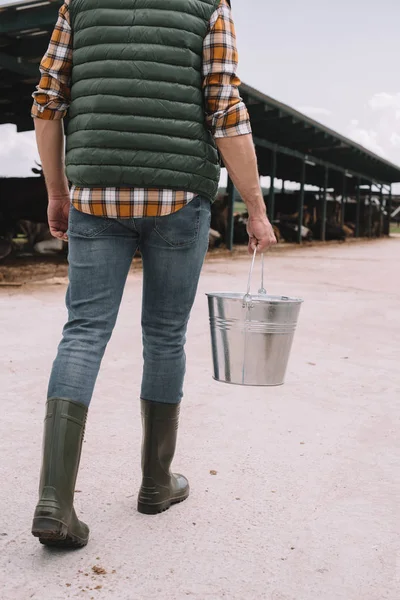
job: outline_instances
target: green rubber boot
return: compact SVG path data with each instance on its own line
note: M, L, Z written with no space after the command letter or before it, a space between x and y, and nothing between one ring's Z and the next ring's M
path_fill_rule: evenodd
M169 509L171 505L184 501L189 495L189 484L186 478L179 474L172 474L170 468L175 452L180 408L179 404L168 404L141 400L141 407L143 427L142 466L143 478L138 500L138 512L145 514L157 514Z
M43 456L39 493L39 501L36 508L33 521L32 533L43 545L71 548L78 548L86 545L89 537L89 529L86 524L78 520L73 505L75 486L80 460L85 426L88 409L83 405L68 400L50 399L47 403L47 409L44 427Z

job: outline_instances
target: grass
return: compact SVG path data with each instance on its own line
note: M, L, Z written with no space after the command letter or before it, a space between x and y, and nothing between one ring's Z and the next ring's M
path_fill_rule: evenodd
M390 228L390 232L392 233L396 233L400 234L400 224L396 223L392 223Z
M243 213L247 212L246 204L240 201L236 201L235 203L234 210L235 213Z

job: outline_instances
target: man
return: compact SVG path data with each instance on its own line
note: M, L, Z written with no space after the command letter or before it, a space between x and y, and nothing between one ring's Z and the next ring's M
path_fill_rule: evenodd
M39 150L49 194L49 222L53 236L69 241L70 282L66 300L69 313L49 383L39 500L34 516L32 533L44 544L75 547L87 544L90 529L74 514L73 499L86 418L101 360L114 327L131 260L139 247L143 262L143 297L142 320L144 366L141 391L143 430L142 464L143 478L138 501L138 511L154 515L189 497L188 479L169 471L176 445L179 410L185 369L185 333L207 247L211 204L217 193L220 172L218 150L249 211L249 248L263 251L276 241L265 211L247 110L239 97L235 32L228 0L149 0L67 0L63 6L48 50L41 64L41 81L34 95L33 113ZM69 108L65 175L63 118Z

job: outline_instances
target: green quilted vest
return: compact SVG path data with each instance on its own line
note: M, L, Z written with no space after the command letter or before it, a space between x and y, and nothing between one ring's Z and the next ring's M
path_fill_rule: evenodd
M83 187L119 187L164 188L193 192L214 201L217 192L220 172L218 155L214 141L205 124L204 103L202 89L202 68L203 42L208 30L208 22L221 0L72 0L70 7L73 38L72 101L70 108L67 141L67 177L73 184Z

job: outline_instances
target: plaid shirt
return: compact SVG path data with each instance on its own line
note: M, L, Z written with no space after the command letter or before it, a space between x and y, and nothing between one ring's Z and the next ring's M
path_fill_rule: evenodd
M215 138L228 137L252 133L248 113L240 97L238 87L241 83L236 74L238 58L235 29L228 0L221 0L220 6L212 15L203 48L203 86L205 101L207 123ZM168 215L182 208L195 197L193 193L163 189L118 188L86 188L71 186L71 201L76 209L93 215L117 218L125 218ZM70 104L71 92L72 56L73 51L69 9L70 0L66 0L59 12L59 17L50 41L49 47L40 65L41 78L33 97L32 117L44 119L61 119L65 116Z

